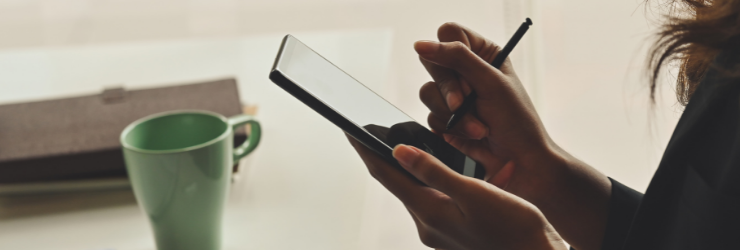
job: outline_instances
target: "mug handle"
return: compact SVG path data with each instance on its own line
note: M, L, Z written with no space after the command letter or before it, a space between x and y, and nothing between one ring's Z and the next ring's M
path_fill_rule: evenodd
M233 153L234 165L241 159L250 153L256 148L260 141L261 135L261 129L260 124L253 116L244 114L240 114L228 118L228 122L234 131L239 127L245 125L249 123L251 128L248 134L248 138L245 142L234 149Z

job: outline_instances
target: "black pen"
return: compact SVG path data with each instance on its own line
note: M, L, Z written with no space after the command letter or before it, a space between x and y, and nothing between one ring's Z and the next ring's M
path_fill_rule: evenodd
M526 18L526 21L520 25L518 29L502 50L500 51L491 63L491 67L492 66L499 69L503 62L520 40L532 24L531 18ZM464 98L463 102L458 109L454 111L447 124L446 129L448 130L455 126L464 116L472 107L477 97L477 93L473 89L468 96Z

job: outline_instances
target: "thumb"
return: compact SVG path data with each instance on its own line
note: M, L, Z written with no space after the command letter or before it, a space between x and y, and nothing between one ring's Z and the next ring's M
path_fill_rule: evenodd
M500 79L504 77L503 73L492 66L472 51L463 43L458 41L452 42L418 41L413 45L419 56L428 61L443 67L449 68L455 71L465 78L472 88L476 90L480 95L483 92L490 91L491 86L482 86L485 84L490 83L492 79Z
M415 147L401 144L398 144L393 151L393 156L397 159L401 166L418 179L429 186L448 195L453 198L471 182L466 177L457 173L433 156Z

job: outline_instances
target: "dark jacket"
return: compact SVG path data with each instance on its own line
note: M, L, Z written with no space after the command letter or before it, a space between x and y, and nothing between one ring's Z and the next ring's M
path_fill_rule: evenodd
M735 51L725 51L717 57L688 104L676 127L658 168L647 190L643 195L613 180L608 222L602 246L602 250L635 249L648 249L652 250L667 249L675 250L688 249L740 249L740 79L721 72L740 62L739 49Z

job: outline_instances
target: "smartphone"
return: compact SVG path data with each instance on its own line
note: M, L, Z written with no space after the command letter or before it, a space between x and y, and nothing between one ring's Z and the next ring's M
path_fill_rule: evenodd
M333 123L383 158L389 163L403 170L392 155L392 149L399 143L414 146L431 154L456 172L466 176L482 179L485 175L484 167L446 142L446 141L415 121L403 112L291 35L286 35L283 39L269 77L276 84Z

